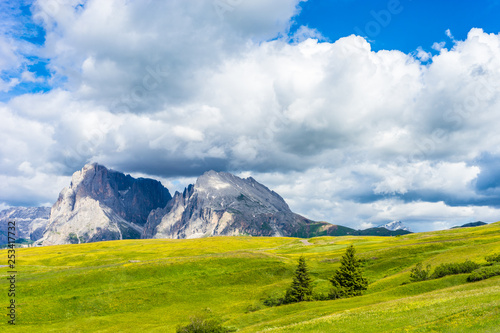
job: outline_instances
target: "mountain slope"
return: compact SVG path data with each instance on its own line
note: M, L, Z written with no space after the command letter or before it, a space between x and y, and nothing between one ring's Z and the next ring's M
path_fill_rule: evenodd
M408 284L411 269L420 262L435 269L440 264L466 261L484 262L484 256L500 252L500 222L484 226L404 235L400 237L321 237L310 239L308 246L293 238L253 237L214 237L186 240L147 239L58 246L16 249L22 261L18 267L22 290L16 295L21 311L16 326L0 323L3 332L175 332L178 325L186 325L192 316L203 314L220 318L224 326L237 328L240 333L276 332L499 332L500 276L473 283L466 282L467 273ZM357 254L363 261L363 270L370 283L364 296L327 301L315 301L272 307L263 305L264 299L283 295L291 283L299 256L305 253L316 293L327 293L332 285L328 280L340 265L340 259L350 244L355 246ZM8 293L1 293L0 302L8 304ZM8 288L8 280L4 278L3 287ZM5 258L7 250L0 254Z
M0 244L6 244L8 241L8 221L16 221L15 229L16 233L16 239L21 238L28 239L35 241L41 238L49 221L50 209L49 207L15 207L0 211Z
M463 228L476 227L480 226L487 225L487 223L480 221L476 221L478 222L473 222L464 224L460 226L451 227L453 228L451 229L459 228Z
M247 234L257 236L289 236L295 233L302 227L313 222L292 212L284 200L278 194L251 178L243 179L229 173L209 171L198 178L196 184L188 186L183 193L177 192L174 197L165 208L154 210L149 216L142 238L196 238L208 236L227 235L240 235Z
M169 191L156 180L141 178L137 179L119 172L108 169L101 165L95 163L87 165L80 171L74 173L69 187L62 190L57 201L52 207L50 220L42 240L44 246L45 245L92 242L106 240L140 238L149 213L154 209L165 206L171 198Z

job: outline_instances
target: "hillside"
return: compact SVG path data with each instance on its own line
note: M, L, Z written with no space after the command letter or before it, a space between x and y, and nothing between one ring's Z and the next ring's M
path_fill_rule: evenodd
M2 321L0 327L3 332L174 332L177 325L187 323L191 315L206 313L220 317L226 326L238 328L240 332L383 332L494 332L500 325L500 276L473 283L466 283L466 274L449 276L438 279L402 285L409 277L410 269L418 262L433 265L466 260L484 262L484 256L500 252L500 222L484 226L389 237L364 236L322 237L309 239L310 246L295 238L237 237L215 237L186 240L152 239L115 241L33 248L17 249L17 288L18 320L15 329ZM315 292L328 291L328 279L339 264L339 259L349 244L354 244L360 257L364 258L364 270L370 284L365 296L341 300L308 302L270 308L263 306L262 301L265 297L283 293L290 282L298 257L304 253L312 273ZM3 269L0 289L7 290L6 268ZM0 304L8 304L7 292L0 295ZM6 251L2 250L1 256L6 257Z
M486 225L487 223L480 221L476 221L478 222L473 222L464 224L460 226L451 227L453 228L451 229L459 228L463 228L476 227Z

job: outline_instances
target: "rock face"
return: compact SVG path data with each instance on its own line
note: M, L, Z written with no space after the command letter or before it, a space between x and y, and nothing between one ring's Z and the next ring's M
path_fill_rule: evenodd
M229 173L209 171L198 178L195 185L189 185L182 193L176 192L172 200L163 208L152 211L148 218L142 238L196 238L209 236L226 235L283 236L291 236L311 221L291 211L285 201L276 193L251 178L242 179Z
M49 221L50 209L49 207L14 207L1 211L0 212L0 224L1 228L0 233L0 244L4 244L8 243L8 221L16 221L15 229L16 233L16 239L22 238L34 241L36 241L41 238Z
M57 201L52 208L48 225L42 239L43 245L47 245L90 242L109 240L140 238L149 213L154 209L165 206L171 198L169 191L159 182L155 180L141 178L137 179L119 172L111 170L95 163L86 165L82 170L74 173L69 187L62 190Z
M388 230L393 231L400 230L407 231L411 232L411 230L400 221L393 221L386 224L378 226L378 228L384 228Z

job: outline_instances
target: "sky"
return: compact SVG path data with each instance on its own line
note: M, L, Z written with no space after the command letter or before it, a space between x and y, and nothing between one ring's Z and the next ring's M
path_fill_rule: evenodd
M354 0L200 0L138 1L116 0L0 0L0 207L52 205L62 188L69 185L71 174L93 161L119 171L160 180L172 192L181 190L207 170L225 171L256 179L284 197L292 210L306 217L361 229L400 219L414 231L438 230L478 220L492 222L500 220L500 68L500 1Z

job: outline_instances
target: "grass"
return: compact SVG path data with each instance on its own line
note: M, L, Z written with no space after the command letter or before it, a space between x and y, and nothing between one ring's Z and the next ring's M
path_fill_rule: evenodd
M225 326L237 328L239 332L477 332L497 332L500 325L500 275L472 283L466 282L468 274L459 274L432 280L408 284L411 269L419 262L435 266L469 259L486 265L485 257L500 252L500 222L484 226L390 237L359 236L319 237L308 240L314 245L305 245L295 238L237 237L218 237L189 240L130 240L33 248L16 249L17 278L16 285L17 326L7 325L7 318L0 323L1 332L174 332L177 325L186 325L193 315L208 315L220 318ZM365 296L341 300L308 302L276 307L264 307L261 301L268 296L282 294L289 284L299 255L305 256L313 278L315 292L328 292L328 279L339 265L339 259L350 244L354 244L358 255L363 259L364 270L370 284ZM2 268L0 285L0 304L8 305L6 268ZM2 250L1 257L6 258L6 250Z

